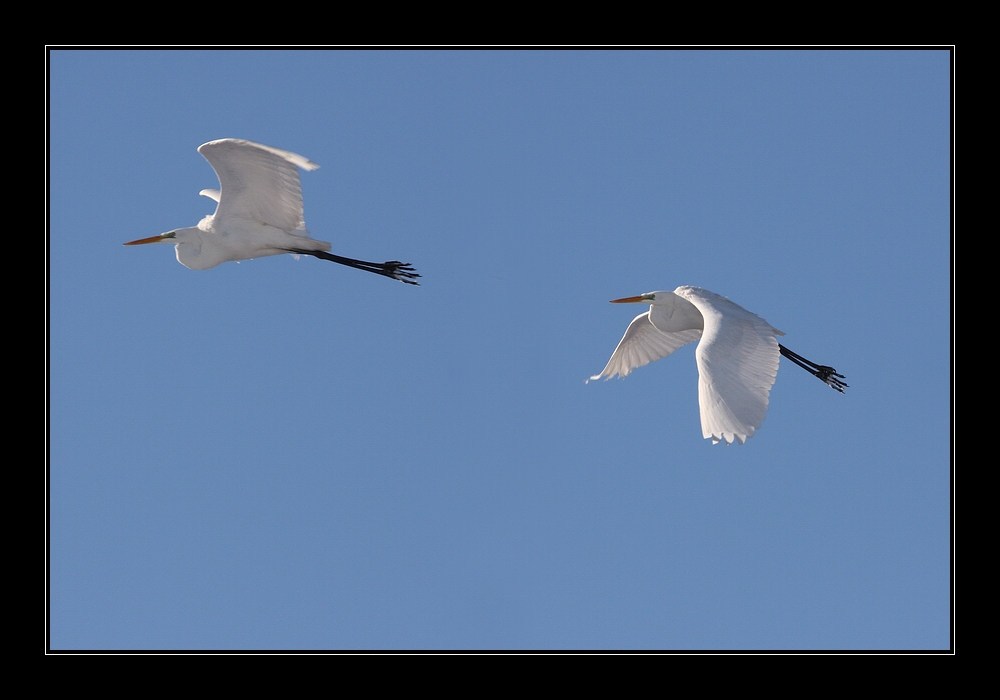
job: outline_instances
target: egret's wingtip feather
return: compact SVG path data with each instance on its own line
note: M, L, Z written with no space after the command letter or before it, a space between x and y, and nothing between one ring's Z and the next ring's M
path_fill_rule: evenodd
M713 444L714 445L722 442L728 446L735 443L740 445L744 444L747 439L753 435L751 434L748 435L734 434L723 432L718 435L714 434L704 435L705 439L711 439Z

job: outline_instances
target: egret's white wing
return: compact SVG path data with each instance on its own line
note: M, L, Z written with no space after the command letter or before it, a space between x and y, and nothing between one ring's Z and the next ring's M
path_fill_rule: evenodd
M305 236L302 198L298 167L308 170L317 169L318 165L297 154L239 139L221 139L203 144L197 149L213 167L221 183L221 197L214 217L219 223L234 218L270 225L290 233L300 230Z
M776 335L784 335L763 319L721 296L696 287L679 287L673 292L695 305L704 317L704 334L696 352L699 374L699 398L703 435L716 443L720 441L742 443L761 427L767 411L769 392L775 381L780 355Z
M668 356L679 348L700 338L702 334L701 329L690 329L666 334L653 326L649 319L649 311L636 317L630 324L604 370L589 379L610 378L618 374L623 377L628 375L632 370Z

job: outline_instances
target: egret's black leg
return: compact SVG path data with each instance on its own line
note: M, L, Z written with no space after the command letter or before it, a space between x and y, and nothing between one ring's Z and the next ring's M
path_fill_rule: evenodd
M390 261L382 263L373 263L339 256L325 252L294 249L289 251L290 253L308 255L388 277L412 285L420 285L415 280L419 275L410 264L397 261Z
M819 378L831 387L844 394L844 388L850 386L840 380L845 378L843 374L838 374L834 368L828 366L818 365L804 358L783 346L779 344L780 353L796 364L815 376Z

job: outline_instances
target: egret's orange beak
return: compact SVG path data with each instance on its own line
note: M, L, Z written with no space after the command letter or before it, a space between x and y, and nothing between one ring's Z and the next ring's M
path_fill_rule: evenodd
M644 294L639 296L635 296L618 299L609 301L611 303L638 303L648 301L648 299Z
M123 244L127 246L134 245L146 244L162 242L166 237L165 233L164 235L159 235L127 242Z

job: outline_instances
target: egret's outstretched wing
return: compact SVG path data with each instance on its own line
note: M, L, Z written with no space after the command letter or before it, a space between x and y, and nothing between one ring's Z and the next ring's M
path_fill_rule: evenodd
M603 377L610 378L618 374L623 377L628 375L633 369L643 366L651 362L668 356L679 348L700 338L702 334L701 329L691 329L670 333L658 331L649 320L649 311L636 317L630 324L604 370L599 374L589 378L595 380Z
M760 317L719 295L695 287L678 287L675 293L695 305L704 317L704 334L696 352L699 374L699 397L703 435L716 443L720 441L742 443L761 427L766 414L770 390L774 383L779 365L779 348L775 335L784 335Z
M215 215L215 219L223 221L232 217L270 225L288 232L304 231L303 205L298 168L313 170L320 167L306 158L290 152L239 139L221 139L203 144L197 149L213 167L221 183L221 195ZM202 191L209 197L208 191Z

